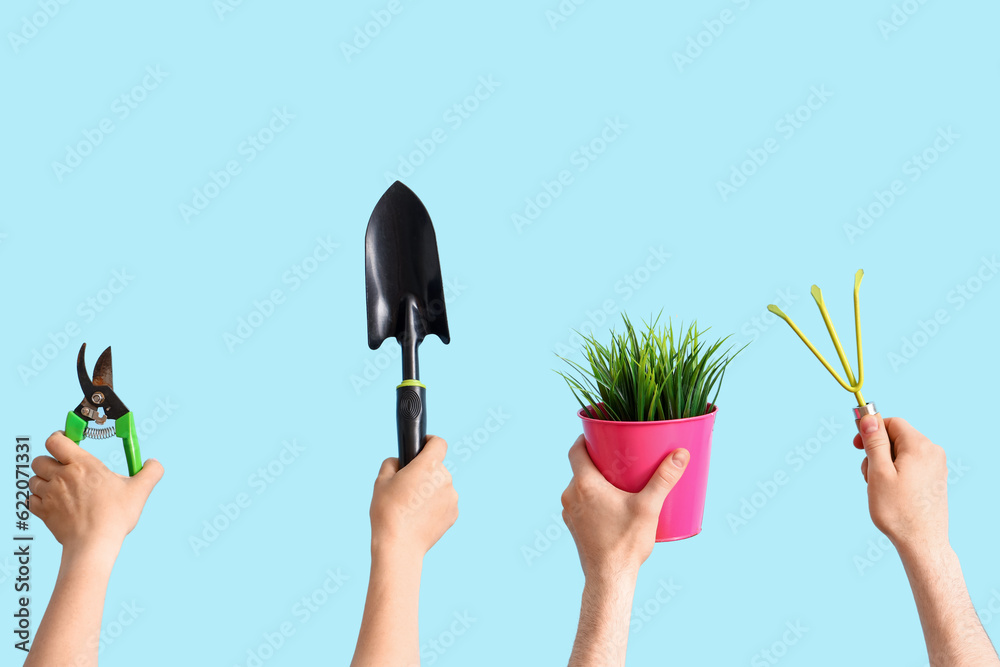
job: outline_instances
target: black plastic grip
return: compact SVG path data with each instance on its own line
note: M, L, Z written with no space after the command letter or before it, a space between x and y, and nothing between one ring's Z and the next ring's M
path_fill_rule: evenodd
M415 458L423 446L426 435L426 388L419 385L397 386L397 424L399 459L399 467L403 467Z

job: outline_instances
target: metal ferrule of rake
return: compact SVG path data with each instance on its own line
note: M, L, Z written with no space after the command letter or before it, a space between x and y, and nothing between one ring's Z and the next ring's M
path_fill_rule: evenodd
M847 382L843 379L809 340L795 323L776 305L769 305L768 310L784 320L844 389L855 395L859 407L854 410L856 420L865 414L874 414L878 411L873 403L866 403L861 391L864 381L864 372L860 318L860 308L859 293L864 271L859 269L855 274L854 301L855 324L858 370L858 375L856 379L825 305L822 292L818 286L812 285L811 293L817 304L847 377Z

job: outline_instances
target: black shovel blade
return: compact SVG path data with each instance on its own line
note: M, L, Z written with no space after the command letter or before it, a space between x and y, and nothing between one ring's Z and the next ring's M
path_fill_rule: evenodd
M442 280L435 234L429 214L420 199L408 188L397 180L380 198L369 220L365 242L366 283L368 342L371 349L377 349L386 338L394 337L402 343L408 335L414 336L416 345L427 335L436 334L446 345L450 341Z

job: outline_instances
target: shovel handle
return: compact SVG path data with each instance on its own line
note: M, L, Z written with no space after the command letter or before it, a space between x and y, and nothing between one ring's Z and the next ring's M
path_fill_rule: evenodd
M404 380L397 388L397 426L399 457L399 468L403 467L415 458L422 448L426 437L426 386L415 380Z

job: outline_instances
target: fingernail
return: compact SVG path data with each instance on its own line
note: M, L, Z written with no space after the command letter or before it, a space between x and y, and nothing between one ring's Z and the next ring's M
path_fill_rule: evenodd
M671 462L678 468L683 468L688 463L690 456L688 451L683 449L677 449L671 455Z
M863 434L870 435L878 431L879 426L877 418L872 415L865 415L861 421L861 427Z

